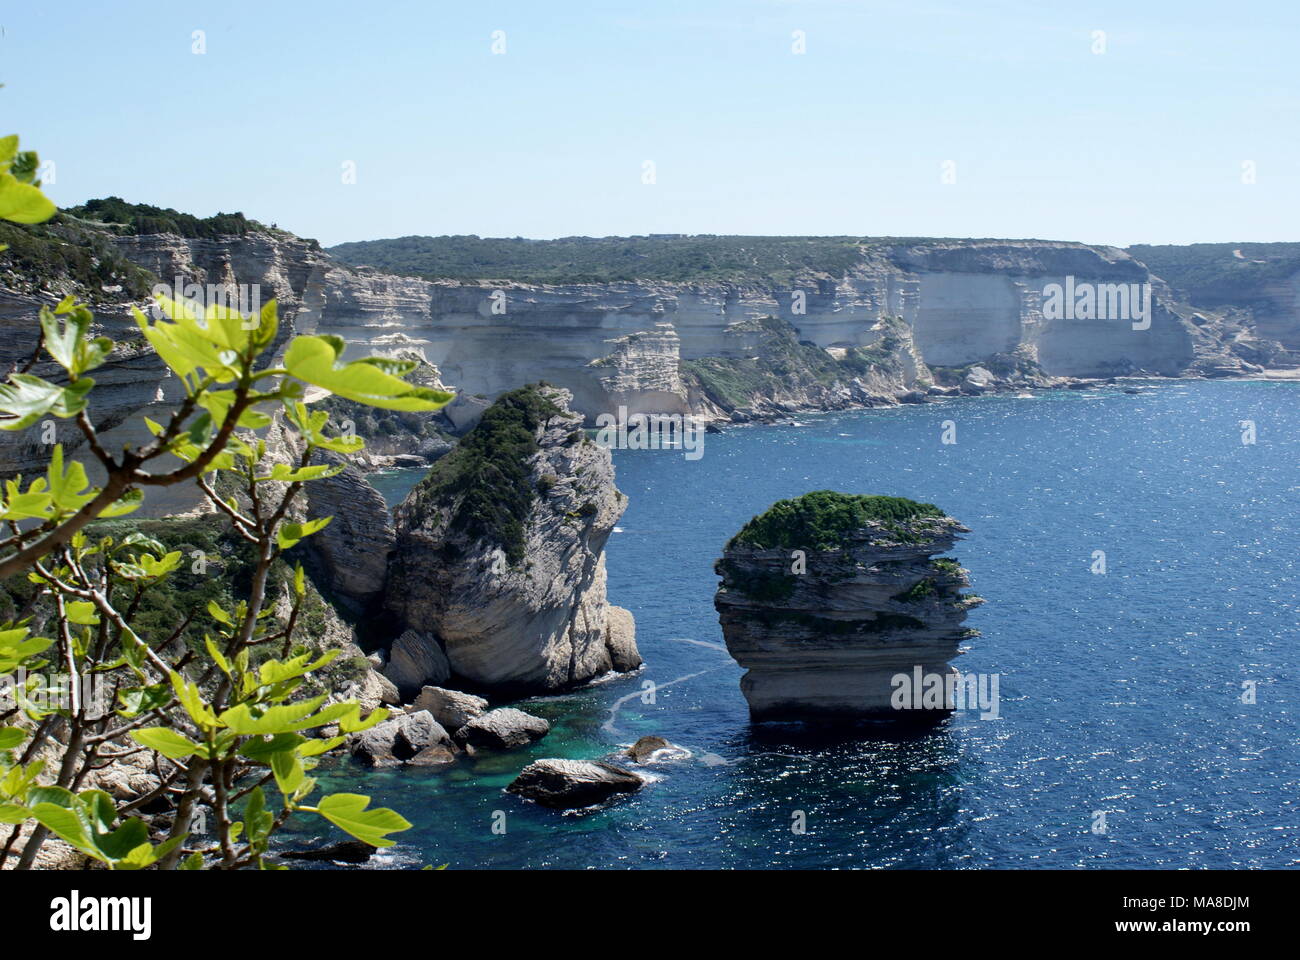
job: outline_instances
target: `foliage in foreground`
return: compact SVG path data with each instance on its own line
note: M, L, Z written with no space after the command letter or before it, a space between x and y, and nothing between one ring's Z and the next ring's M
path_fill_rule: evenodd
M280 323L274 300L250 317L228 308L159 299L155 318L134 311L140 332L184 387L185 397L163 422L145 421L153 440L114 454L104 446L91 414L92 373L112 356L115 344L94 334L91 310L70 298L39 313L43 353L62 370L56 381L15 370L0 387L0 430L29 430L51 417L73 421L106 479L92 486L85 467L55 445L45 476L8 480L0 497L0 579L23 576L32 586L16 619L0 624L0 673L15 696L0 705L0 825L0 863L30 869L51 833L111 869L262 867L274 831L294 814L315 814L370 845L383 846L410 824L391 809L371 809L368 797L340 792L310 800L318 785L310 770L347 735L384 720L382 708L363 718L359 704L303 695L304 686L339 653L316 655L296 640L308 587L301 566L277 585L282 554L330 522L294 520L293 505L305 484L332 476L343 468L314 462L316 452L356 453L365 442L329 431L327 412L313 409L304 399L307 384L367 406L400 411L437 410L451 395L405 382L414 364L379 357L343 362L343 341L330 336L296 336L277 365L267 357ZM215 601L171 623L149 602L190 559L143 531L124 532L95 522L125 516L140 506L147 488L193 482L247 548L246 585L238 600ZM35 155L19 153L13 137L0 140L0 219L37 224L55 212L34 181ZM121 804L92 784L102 768L144 753L160 782L150 793ZM269 426L276 415L296 438L297 460L278 455L254 431ZM212 814L208 836L191 830L200 807ZM273 593L283 588L288 613L276 616ZM162 807L151 823L133 814Z

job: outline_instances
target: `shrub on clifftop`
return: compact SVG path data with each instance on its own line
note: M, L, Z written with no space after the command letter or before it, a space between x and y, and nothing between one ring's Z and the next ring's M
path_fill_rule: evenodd
M530 460L539 450L537 431L549 419L563 412L544 395L539 385L529 385L502 395L483 415L482 419L451 453L442 458L419 485L416 509L446 498L454 499L449 528L500 546L510 563L522 561L524 554L524 525L538 492L530 480Z
M749 521L733 539L729 546L744 544L761 548L833 549L841 544L846 536L871 522L896 523L917 519L944 517L944 512L934 505L897 497L846 494L828 490L809 492L797 498L779 501L765 512Z

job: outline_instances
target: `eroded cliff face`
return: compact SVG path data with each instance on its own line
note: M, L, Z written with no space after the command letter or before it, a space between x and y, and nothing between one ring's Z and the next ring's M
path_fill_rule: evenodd
M220 286L233 293L242 284L263 301L279 297L281 312L280 344L291 335L297 314L316 295L313 281L329 262L315 243L283 233L253 233L214 240L190 239L169 235L129 236L94 236L95 241L107 243L144 273L132 278L138 297L118 283L105 285L36 276L6 276L0 286L0 359L5 368L23 364L32 354L39 330L37 316L40 305L52 306L68 294L90 304L95 312L95 334L108 336L118 344L107 364L96 370L91 410L108 449L148 441L141 416L161 419L183 394L183 389L144 341L132 316L131 306L149 309L148 290L158 283L173 287L178 283ZM0 433L0 467L5 473L42 471L50 458L49 434L38 424L18 434ZM158 516L193 509L196 500L187 492L161 488L150 497L150 511ZM68 421L52 421L56 440L72 450L83 442L79 431ZM60 375L54 364L38 364L31 372L57 381ZM92 480L98 479L96 463L90 462Z
M1117 249L1058 242L983 240L871 241L841 276L809 274L791 283L675 283L655 281L556 285L486 281L429 281L340 264L309 241L278 231L211 240L166 235L108 237L116 250L159 282L256 287L261 299L279 298L282 342L295 333L331 333L348 341L352 355L378 352L419 356L462 392L460 408L542 379L571 391L574 408L591 424L599 413L688 413L717 416L766 404L772 410L819 409L893 402L899 397L955 378L945 373L1007 357L1045 386L1064 378L1133 374L1226 376L1294 363L1296 283L1278 280L1261 325L1196 316L1138 261ZM123 345L100 375L96 414L108 425L175 399L179 387L142 345L128 313L129 297L100 290L44 289L37 278L0 287L0 329L12 332L0 345L0 362L21 363L33 345L35 307L71 291L95 299L101 330ZM1067 318L1052 314L1046 290L1067 283L1150 285L1150 324L1136 326L1128 319ZM32 470L45 461L45 445L31 432L0 438L5 467ZM781 339L824 352L839 368L775 341L773 322L784 325ZM779 385L771 381L793 356L798 372ZM76 431L61 423L58 438L76 445ZM144 439L129 431L108 438L113 444Z
M278 298L283 313L292 318L308 297L310 284L318 282L332 262L314 242L283 233L252 233L239 237L225 237L218 239L187 238L166 234L115 237L113 241L120 252L133 262L154 274L162 284L174 285L178 276L186 283L225 286L258 286L261 301Z
M386 607L409 642L413 632L438 660L444 652L453 677L479 687L524 691L562 690L614 670L629 671L639 665L630 613L607 604L604 546L626 503L615 486L610 453L581 434L581 417L569 411L567 391L528 387L502 396L455 451L444 457L396 510L397 539L388 574Z
M191 240L165 236L115 238L122 253L168 282L178 275L199 283L258 284L264 296L277 296L289 321L285 333L333 333L353 345L353 352L402 352L422 356L467 395L495 396L523 383L544 380L569 390L589 423L602 412L711 412L683 366L706 358L742 363L763 353L763 334L755 323L773 318L786 322L795 340L833 351L891 348L891 317L906 325L911 363L862 375L843 371L829 393L793 383L787 405L810 408L834 397L889 399L926 383L926 367L964 367L1012 354L1047 378L1242 373L1270 357L1267 347L1236 351L1222 331L1195 321L1162 281L1122 250L1066 242L979 240L874 242L861 248L861 259L840 278L813 276L789 284L633 282L555 285L496 282L428 281L339 264L307 241L281 234L251 234L242 238ZM1048 308L1048 290L1068 284L1147 286L1150 291L1150 322L1135 324L1130 316L1095 319L1064 317Z
M73 295L93 306L96 320L94 335L108 335L119 345L108 362L96 370L93 415L96 425L107 430L123 422L133 412L144 409L164 396L165 367L141 337L130 313L131 297L117 285L89 285L66 278L14 275L10 270L0 270L0 371L21 370L57 382L62 378L62 369L50 361L27 365L35 357L40 335L38 315L42 306L53 308L64 296ZM54 442L73 448L82 442L82 435L71 421L51 418L47 424L38 423L20 432L0 431L0 474L7 476L21 472L29 475L45 471Z
M395 543L395 533L390 513L383 497L346 458L328 451L320 451L313 462L343 467L339 474L306 484L305 515L307 519L332 518L329 524L307 541L306 550L318 566L318 572L335 600L354 614L363 614L382 597L386 580L388 557Z
M1300 245L1292 243L1205 243L1188 245L1135 245L1127 251L1167 281L1176 297L1199 311L1192 319L1247 360L1279 367L1300 365ZM1278 356L1277 346L1289 355Z
M870 347L880 340L879 321L896 316L909 325L921 361L932 366L964 366L1001 353L1020 353L1054 376L1090 377L1139 372L1175 376L1184 371L1208 345L1199 344L1195 327L1168 302L1167 290L1142 265L1118 249L1035 241L931 241L864 248L861 262L840 279L812 279L783 288L759 284L678 284L657 282L559 285L400 282L368 270L330 275L331 291L322 324L350 340L402 334L467 391L491 394L535 376L573 389L579 409L613 409L614 394L626 395L643 375L645 391L661 392L665 384L663 357L672 356L666 335L675 333L679 360L707 358L740 359L749 355L735 325L772 316L789 321L799 338L820 347ZM1045 289L1068 280L1100 284L1153 284L1150 329L1135 330L1130 320L1053 319L1044 310ZM628 364L628 337L640 335L655 345L639 365ZM601 365L622 364L625 374L610 383Z
M629 415L644 413L690 414L693 409L687 381L683 378L679 337L671 323L657 323L652 330L630 334L609 341L610 353L588 364L600 388L588 392L584 402L574 401L580 410L626 407Z
M713 356L680 362L694 413L742 422L755 418L768 418L801 410L833 410L895 403L899 399L920 399L936 382L915 346L910 326L895 317L879 320L870 330L870 346L835 346L823 348L799 338L799 331L787 320L769 316L740 321L728 327L727 336L732 342L726 356Z
M936 713L902 715L896 707L894 677L914 674L947 676L967 632L962 625L968 610L983 601L959 591L969 583L955 560L934 557L949 550L966 528L928 505L892 498L857 497L824 491L780 503L750 523L727 546L716 568L723 580L714 599L728 651L747 670L740 682L754 720L842 720L851 718L932 721Z

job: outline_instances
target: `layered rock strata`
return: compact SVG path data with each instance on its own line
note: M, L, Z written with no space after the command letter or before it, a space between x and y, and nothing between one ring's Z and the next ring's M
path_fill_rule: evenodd
M952 559L935 557L951 548L965 528L933 506L896 498L855 496L823 491L778 503L745 526L727 546L716 567L723 580L714 599L729 653L747 670L740 684L754 720L933 719L933 712L900 714L894 698L898 675L948 675L967 632L962 625L968 611L982 601L959 591L968 584L966 573Z
M1192 323L1191 314L1143 264L1116 248L1037 240L875 240L861 244L856 259L839 276L809 273L787 282L749 281L668 282L651 280L580 284L395 280L369 268L331 272L326 280L332 294L322 322L345 340L361 342L400 329L402 338L468 391L492 394L538 376L574 391L576 407L589 415L614 409L631 394L655 395L666 413L678 392L667 369L674 338L678 360L688 363L703 358L742 360L753 355L738 325L767 317L787 322L800 340L822 349L879 346L881 320L896 318L908 326L920 360L931 367L964 367L1000 354L1019 354L1049 377L1101 377L1126 374L1181 375L1204 357L1231 364L1232 355L1214 335ZM1093 286L1105 296L1112 287L1135 284L1150 289L1150 325L1120 316L1092 319L1052 310L1052 288ZM879 396L890 396L909 385L892 383Z
M422 358L463 392L444 418L467 429L492 397L541 378L572 391L574 408L590 422L604 412L692 413L722 418L757 407L760 413L875 405L962 379L973 364L995 372L992 386L1055 385L1068 378L1132 375L1242 375L1300 364L1300 322L1294 310L1295 275L1272 282L1269 297L1230 290L1242 306L1218 304L1209 317L1196 312L1140 261L1119 249L1064 242L995 240L862 240L843 265L799 272L790 280L542 284L502 281L432 281L343 264L311 242L279 230L202 240L169 235L119 236L84 231L151 282L196 284L280 299L282 341L295 333L330 333L346 340L350 355L378 352ZM70 292L95 303L99 329L122 346L96 375L95 416L107 427L179 397L180 388L142 344L127 309L148 286L140 278L103 285L42 276L18 264L0 275L1 363L22 365L35 345L35 309ZM1069 283L1106 289L1135 284L1150 291L1150 323L1063 316L1050 308L1049 289ZM48 450L34 429L0 436L0 467L6 473L41 468ZM422 453L400 441L412 428L390 432L387 425L373 438L380 453ZM795 357L796 375L779 379L795 352L770 336L779 327L791 342L821 354ZM173 513L186 508L156 490L150 512ZM58 437L72 447L81 442L79 432L62 422ZM129 428L108 438L109 445L144 439ZM1016 373L1003 378L994 361L1014 357ZM437 448L437 439L416 429L412 443Z
M453 452L441 459L396 510L397 538L389 570L385 605L399 628L407 631L404 658L424 648L429 663L444 655L451 675L473 686L529 692L564 689L610 672L632 670L641 664L632 635L631 614L607 604L604 546L626 503L615 487L610 452L590 441L581 430L581 417L569 411L569 393L545 387L529 387L503 395ZM400 688L417 684L415 676L400 679L388 672ZM426 676L417 685L445 681Z

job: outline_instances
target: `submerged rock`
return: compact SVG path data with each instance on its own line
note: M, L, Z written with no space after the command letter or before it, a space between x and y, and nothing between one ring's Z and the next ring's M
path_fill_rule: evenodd
M617 794L635 792L644 785L644 781L633 773L611 764L562 759L541 759L529 764L506 789L512 793L534 801L543 806L560 809L587 807L604 801Z
M352 863L363 863L369 860L376 848L358 840L345 840L324 847L313 849L285 851L279 855L284 859L306 861L322 861Z
M550 729L548 721L514 708L498 708L469 721L456 732L455 738L458 743L471 747L495 749L511 749L527 745L540 739L548 734Z
M443 744L435 744L422 750L406 762L410 766L440 768L456 763L457 757L455 751Z
M626 751L626 755L640 764L658 750L667 749L672 745L665 739L657 736L642 736Z
M932 719L952 705L946 702L936 711L899 713L894 696L898 675L948 676L960 642L974 633L961 627L968 610L983 601L959 591L969 583L955 560L933 557L950 549L966 528L932 505L891 497L867 497L820 491L780 502L745 526L727 546L715 569L723 578L715 599L728 651L747 670L740 682L754 720Z
M690 756L690 752L683 748L673 744L661 737L652 735L639 738L636 742L623 753L638 764L668 760L679 759Z

